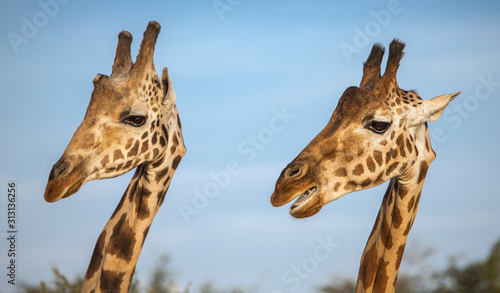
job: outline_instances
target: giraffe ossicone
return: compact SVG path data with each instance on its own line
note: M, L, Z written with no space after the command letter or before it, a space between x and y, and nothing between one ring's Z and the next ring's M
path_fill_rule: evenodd
M84 119L74 134L60 159L54 165L50 173L44 196L46 201L54 202L74 194L82 185L91 180L116 177L136 168L134 175L119 203L97 240L80 292L128 292L138 259L151 224L163 201L177 167L186 152L183 139L180 121L176 105L176 96L166 66L159 79L153 64L154 49L161 25L152 20L146 29L135 64L130 55L132 35L125 31L119 33L115 59L110 76L99 74L93 80L94 88Z
M385 73L381 76L381 64L385 49L379 44L375 44L363 68L363 76L359 87L354 86L346 89L326 126L281 173L276 183L275 190L271 197L272 206L282 206L296 199L289 209L291 216L298 218L310 217L317 213L327 204L349 193L373 187L390 180L388 188L381 205L379 213L361 260L356 292L394 292L399 268L409 232L414 222L425 177L430 164L436 158L431 146L427 122L437 121L446 107L460 92L442 95L429 100L422 100L415 91L407 91L399 88L396 77L405 44L395 39L390 45Z

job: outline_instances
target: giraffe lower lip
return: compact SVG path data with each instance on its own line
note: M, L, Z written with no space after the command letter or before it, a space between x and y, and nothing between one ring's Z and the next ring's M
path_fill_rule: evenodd
M304 203L305 203L317 193L318 189L316 186L310 188L303 193L299 195L298 199L294 202L290 209L290 211L291 211L302 205Z
M73 194L77 192L83 184L85 180L85 178L82 178L70 187L63 196L63 198L66 198Z

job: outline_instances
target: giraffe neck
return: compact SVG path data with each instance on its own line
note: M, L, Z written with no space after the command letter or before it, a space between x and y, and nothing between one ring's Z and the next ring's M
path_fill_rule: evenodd
M138 166L132 179L113 214L103 229L97 241L82 287L80 292L128 292L138 259L151 224L162 203L178 164L186 151L183 141L176 108L174 108L166 126L169 133L168 150L155 162Z
M420 154L417 162L400 176L391 179L383 200L375 223L362 256L356 288L356 292L394 292L400 265L403 255L408 235L415 219L424 182L428 168L435 156L430 144L429 133L425 125L425 140L418 149Z

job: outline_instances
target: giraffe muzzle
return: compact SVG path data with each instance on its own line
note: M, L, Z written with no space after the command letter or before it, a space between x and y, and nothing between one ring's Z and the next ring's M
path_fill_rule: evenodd
M47 202L54 202L59 200L59 199L67 197L77 192L84 183L85 183L86 177L81 173L79 168L75 168L74 162L70 159L61 159L54 164L51 170L48 180L45 192L44 197Z

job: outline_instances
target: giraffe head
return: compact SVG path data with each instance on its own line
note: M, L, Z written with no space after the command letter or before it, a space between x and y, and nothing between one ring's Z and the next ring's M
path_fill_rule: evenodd
M385 49L379 44L375 44L368 59L364 64L363 76L359 87L350 87L345 90L328 124L282 172L276 183L275 190L271 197L272 206L281 206L298 197L290 209L291 215L298 218L313 216L326 204L339 198L348 193L373 187L395 177L403 178L414 170L413 165L423 164L425 171L435 155L431 148L427 133L427 123L438 119L446 107L459 93L442 95L429 100L422 100L415 91L406 91L399 88L396 79L396 75L405 45L397 40L391 42L385 73L381 76L381 63Z
M91 180L109 178L123 174L143 163L153 163L172 153L168 132L167 121L177 114L175 103L176 97L166 66L159 80L153 63L154 47L161 27L157 22L151 21L146 29L135 64L131 61L130 48L132 37L126 30L119 34L116 53L111 76L97 74L93 81L94 89L83 121L74 134L62 156L54 165L50 173L44 196L46 201L53 202L76 193L82 185ZM173 138L175 146L180 143L183 147L182 135L179 131Z

